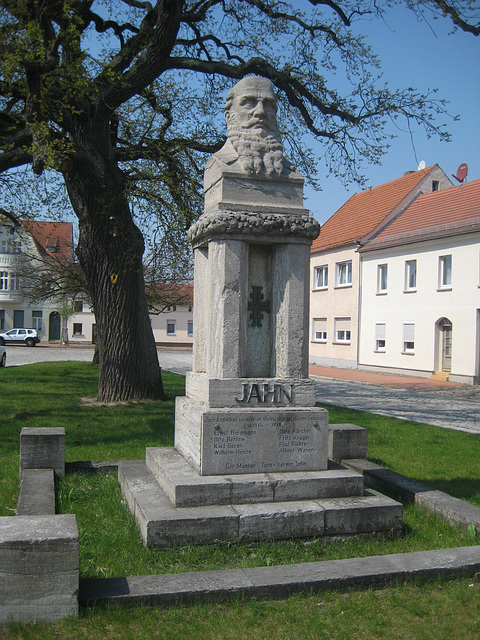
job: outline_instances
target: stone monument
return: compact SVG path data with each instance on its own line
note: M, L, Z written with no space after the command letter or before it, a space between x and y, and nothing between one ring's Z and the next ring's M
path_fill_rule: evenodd
M370 520L369 530L391 531L401 528L401 506L383 497L364 495L363 476L328 462L328 412L315 406L315 383L308 378L309 271L310 245L321 229L303 205L303 178L284 156L276 118L276 99L271 82L251 75L238 82L228 95L225 108L228 136L226 144L207 163L204 176L205 210L188 234L194 249L194 328L193 371L186 376L186 397L176 398L175 448L147 448L145 463L121 463L118 472L123 491L140 526L145 543L157 546L191 541L206 542L222 539L333 535L349 532L342 520L363 501L364 519ZM327 530L326 512L341 513L342 524ZM380 499L387 514L380 524L371 519L372 504L378 510ZM338 500L335 507L320 500ZM350 506L339 502L350 499Z

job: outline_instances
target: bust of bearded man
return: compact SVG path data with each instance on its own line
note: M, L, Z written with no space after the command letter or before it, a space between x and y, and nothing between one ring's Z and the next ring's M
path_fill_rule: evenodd
M283 147L278 128L276 116L277 110L277 101L271 82L263 77L255 76L248 76L237 83L226 96L225 115L228 131L228 139L224 146L215 154L207 164L207 168L216 161L231 166L231 169L252 176L280 176L286 167L291 171L294 167L283 157Z

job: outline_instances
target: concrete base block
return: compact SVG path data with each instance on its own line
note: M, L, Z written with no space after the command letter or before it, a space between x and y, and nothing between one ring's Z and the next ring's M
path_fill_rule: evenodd
M53 469L57 475L64 475L65 471L65 430L62 428L32 428L24 427L21 432L20 437L20 475L23 469Z
M320 408L297 408L285 407L230 409L208 409L202 404L185 397L177 397L175 419L175 447L190 464L203 475L246 474L326 470L328 462L328 412Z
M55 497L54 474L52 469L24 469L22 473L19 497L17 504L16 515L19 516L42 515L55 515Z
M75 515L58 515L56 516L21 516L0 518L0 624L4 624L11 620L49 622L78 614L79 558L79 539Z
M174 507L167 496L143 461L124 461L119 464L118 476L122 491L140 529L144 544L149 547L164 547L176 544L201 543L213 543L217 540L236 541L243 537L250 540L295 537L361 535L368 533L393 535L401 533L403 509L401 504L372 491L360 496L333 499L323 498L269 502L203 506ZM210 487L204 482L202 491L208 496Z
M175 507L187 507L220 504L235 504L305 500L334 497L361 496L364 489L363 476L353 471L339 467L323 471L256 474L245 474L222 476L201 476L174 448L146 448L146 465Z
M352 424L329 424L328 449L328 455L331 460L339 461L351 458L366 458L367 454L367 441L368 429Z

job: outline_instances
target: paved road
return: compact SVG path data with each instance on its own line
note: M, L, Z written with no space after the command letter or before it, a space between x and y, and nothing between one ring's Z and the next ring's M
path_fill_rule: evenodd
M320 402L368 412L381 415L385 415L467 432L480 435L480 388L464 385L450 389L393 389L378 385L345 380L336 380L326 377L315 377L317 385L317 400ZM91 361L94 348L77 346L65 347L46 345L40 345L34 348L19 346L7 346L7 367L43 361ZM163 369L185 374L192 367L192 355L190 351L172 350L158 350L159 361Z

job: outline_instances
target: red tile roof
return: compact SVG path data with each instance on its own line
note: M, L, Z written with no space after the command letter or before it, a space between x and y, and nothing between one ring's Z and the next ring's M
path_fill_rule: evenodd
M40 253L50 255L52 254L60 258L73 259L73 224L68 222L48 222L24 220L22 223L24 227L31 235Z
M322 225L321 232L318 238L312 244L312 252L328 248L351 243L361 238L375 229L382 221L421 181L436 165L433 165L422 170L409 173L395 180L353 195L337 212Z
M382 245L402 244L407 241L412 241L431 237L449 235L474 230L480 230L480 180L437 192L420 195L401 215L385 228L382 232L366 245L366 250Z

